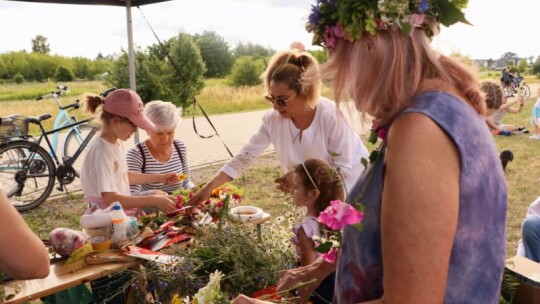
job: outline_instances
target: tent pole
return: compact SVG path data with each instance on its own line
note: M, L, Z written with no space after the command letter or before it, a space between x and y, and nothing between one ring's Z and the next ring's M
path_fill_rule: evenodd
M126 6L127 25L128 35L128 56L129 68L130 88L136 92L135 64L133 44L133 32L132 25L131 4L131 0L125 0ZM138 128L134 135L134 140L135 144L139 142L139 135Z

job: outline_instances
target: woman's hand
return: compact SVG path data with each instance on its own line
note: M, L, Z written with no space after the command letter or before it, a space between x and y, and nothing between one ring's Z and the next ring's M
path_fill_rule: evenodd
M153 205L156 209L157 208L166 213L170 213L174 211L176 211L176 200L177 199L172 196L168 195L153 195L152 198Z
M167 185L176 184L180 181L176 172L169 172L171 173L166 173L160 174L160 182Z
M313 263L309 265L289 270L280 271L279 275L280 279L277 286L277 290L278 292L290 289L297 285L315 280L313 283L308 284L304 284L297 289L298 290L296 303L304 303L326 277L336 270L336 264L330 264L319 258Z
M290 193L293 189L293 171L289 171L291 172L288 172L282 176L274 180L275 181L273 182L279 184L275 187L279 190L286 193Z
M271 302L265 301L251 298L242 294L238 296L230 303L237 304L262 304L273 303Z
M209 183L203 187L197 192L188 200L187 205L196 206L198 206L210 198L212 190L213 190L212 187L208 187Z

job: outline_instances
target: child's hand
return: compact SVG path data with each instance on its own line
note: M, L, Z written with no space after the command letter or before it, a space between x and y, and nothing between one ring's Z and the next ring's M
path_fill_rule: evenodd
M292 191L293 187L293 182L292 184L293 178L293 171L291 171L273 181L279 185L276 186L278 190L283 191L281 192L289 193Z
M172 212L176 210L176 198L172 196L168 195L153 195L152 198L153 206L159 209L165 213L167 214Z
M171 173L167 173L161 174L161 178L160 182L167 185L176 184L179 182L178 176L176 172L169 172Z
M258 304L273 303L271 302L266 301L250 298L242 294L238 296L230 303L237 304Z

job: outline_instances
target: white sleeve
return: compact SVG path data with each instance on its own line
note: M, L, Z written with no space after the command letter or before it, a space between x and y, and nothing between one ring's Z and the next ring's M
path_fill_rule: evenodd
M268 131L269 130L268 121L263 117L263 123L260 127L257 133L252 136L247 144L243 146L240 152L231 160L226 164L220 170L229 176L234 179L246 169L271 143L270 135Z
M327 145L328 152L332 154L333 164L336 168L340 169L344 179L346 179L353 174L352 173L354 159L354 145L358 143L360 140L353 137L358 137L352 130L347 123L345 117L338 117L334 116L327 119L332 119L326 127L328 131L328 147Z
M117 189L115 181L116 177L114 172L116 160L108 155L102 155L104 154L96 155L99 154L95 152L91 160L93 165L89 171L90 171L88 175L95 185L97 191L97 195L101 197L101 193L106 192L119 192L119 189Z

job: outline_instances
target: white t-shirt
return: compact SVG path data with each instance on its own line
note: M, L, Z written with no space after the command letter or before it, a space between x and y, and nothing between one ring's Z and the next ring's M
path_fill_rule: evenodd
M316 105L316 113L313 121L309 127L303 131L301 143L297 135L301 131L296 128L290 119L281 117L279 113L273 109L268 111L263 118L263 122L258 131L233 159L220 170L234 179L241 173L272 143L275 149L282 169L285 173L299 164L309 159L321 159L341 170L345 178L345 184L348 190L352 189L356 181L365 168L361 163L361 158L369 158L369 153L359 137L348 124L346 119L333 101L321 97ZM339 154L332 158L332 153ZM294 144L292 140L297 137Z
M526 218L530 216L533 216L540 217L540 197L538 197L529 207L527 213ZM518 242L517 255L525 257L525 250L522 239L521 238Z
M114 192L127 195L130 195L130 190L128 176L128 169L123 148L120 143L113 144L100 137L96 137L90 144L81 169L80 177L82 189L86 200L90 202L94 202L99 204L102 209L105 206L100 201L102 192Z

